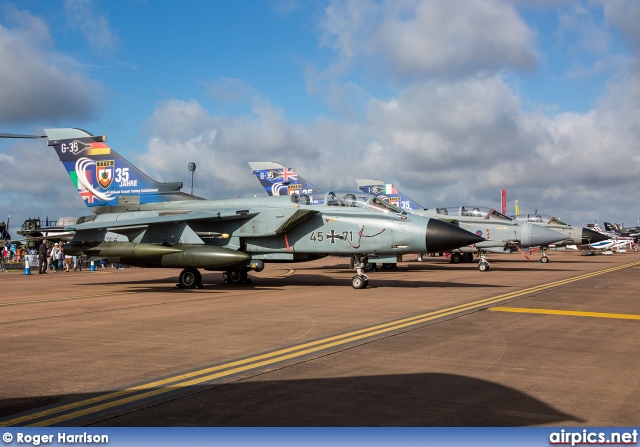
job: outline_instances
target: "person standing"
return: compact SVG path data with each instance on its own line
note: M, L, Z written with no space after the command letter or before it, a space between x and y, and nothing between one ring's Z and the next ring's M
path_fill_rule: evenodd
M70 271L70 267L72 266L72 256L65 253L64 246L62 246L63 256L64 254L65 271L68 272Z
M57 264L57 270L61 272L64 271L65 267L64 258L64 253L62 245L62 243L59 243L57 249L58 247L58 251L56 252Z
M46 240L43 240L41 244L38 249L39 270L39 274L45 274L47 273L46 268L47 270L47 247Z

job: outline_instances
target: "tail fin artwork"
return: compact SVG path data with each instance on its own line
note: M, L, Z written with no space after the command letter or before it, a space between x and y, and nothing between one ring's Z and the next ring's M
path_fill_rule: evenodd
M105 144L107 136L94 136L84 130L73 128L61 128L57 129L45 129L49 146L53 146L84 202L87 207L103 207L94 211L109 212L111 207L132 205L183 200L196 200L200 198L181 192L182 182L161 183L153 180Z
M392 184L385 183L379 180L371 179L363 179L359 180L356 180L359 190L365 193L373 194L385 200L399 208L408 211L417 211L425 209L424 207L395 189Z
M324 198L324 192L310 183L295 172L294 168L288 168L281 164L273 162L249 162L252 172L258 179L265 190L270 196L287 195L297 194L310 196L310 203L319 204L323 202Z
M604 226L605 230L606 231L620 235L621 233L618 227L615 223L613 224L612 224L608 222L604 222Z

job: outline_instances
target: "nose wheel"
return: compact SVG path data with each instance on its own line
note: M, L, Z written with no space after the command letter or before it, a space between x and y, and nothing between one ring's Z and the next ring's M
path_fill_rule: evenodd
M352 287L355 289L363 289L367 287L368 285L368 277L365 275L355 275L352 279Z
M179 276L179 282L176 286L176 288L187 289L199 288L200 289L204 288L202 281L202 277L200 273L197 269L193 268L189 268L182 271Z
M480 251L478 252L480 261L479 262L478 267L479 271L484 272L489 270L490 268L490 264L487 259L486 253L484 251Z
M542 257L541 258L539 261L541 263L549 263L550 261L550 259L546 253L547 249L547 247L542 247L544 248L541 248Z
M363 289L367 287L369 282L368 276L364 273L367 262L366 256L352 255L353 265L356 270L356 275L352 277L352 287L355 289Z

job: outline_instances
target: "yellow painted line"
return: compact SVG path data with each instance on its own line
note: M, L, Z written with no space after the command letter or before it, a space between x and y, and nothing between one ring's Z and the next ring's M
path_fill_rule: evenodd
M600 313L602 312L587 312L563 310L540 309L528 308L495 307L488 310L497 312L526 313L556 315L576 316L587 317L606 318L617 319L640 320L640 315L630 314Z
M156 396L179 389L203 383L292 359L375 336L418 325L423 323L468 311L475 310L519 297L638 265L640 261L631 263L545 284L494 296L430 312L385 323L362 329L305 343L259 355L143 384L125 389L62 405L0 422L0 426L14 425L50 416L55 416L28 425L37 426L55 425L66 421L115 407ZM90 407L56 416L57 414L85 406Z
M129 292L112 292L103 294L99 294L87 296L78 296L57 298L34 300L22 301L14 302L0 303L0 307L7 306L19 305L28 304L41 303L63 301L81 299L89 299L103 297L107 297L119 295L129 294L136 293L134 290Z
M291 268L289 268L288 267L287 272L270 276L256 277L258 279L271 279L280 277L284 277L289 276L295 273L295 269Z

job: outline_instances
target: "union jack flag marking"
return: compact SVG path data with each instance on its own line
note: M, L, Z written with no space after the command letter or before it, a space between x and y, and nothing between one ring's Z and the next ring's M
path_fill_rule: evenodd
M82 191L81 193L80 191L80 196L88 203L94 204L94 198L95 196L89 191Z
M294 168L288 169L290 168L284 168L282 174L283 181L288 181L289 179L294 180L298 180L298 177L294 170Z

